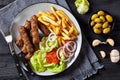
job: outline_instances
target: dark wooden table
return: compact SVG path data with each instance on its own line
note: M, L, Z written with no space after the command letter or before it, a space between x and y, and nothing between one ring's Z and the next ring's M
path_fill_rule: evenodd
M106 38L110 37L114 39L115 41L115 46L113 47L107 46L109 45L101 46L94 48L93 49L98 57L100 62L100 63L104 65L104 68L98 71L98 73L94 75L89 78L85 79L88 80L120 80L120 63L115 64L111 63L109 56L110 51L115 48L116 50L117 48L120 52L120 26L119 27L120 23L120 1L118 0L89 0L90 4L90 9L88 13L84 15L82 15L78 14L76 8L74 4L75 0L65 0L67 1L69 6L71 9L74 16L75 16L79 23L83 32L85 33L86 37L90 44L93 39L98 38L104 41L105 39L106 41ZM88 28L88 20L90 16L90 14L94 11L99 10L97 9L101 9L109 11L115 18L116 20L115 26L113 31L110 35L104 36L100 36L92 34L90 30ZM11 2L15 1L13 0L0 0L0 8L1 8L10 3ZM108 56L104 59L103 60L99 54L99 51L102 50L106 51L107 55ZM5 51L0 53L5 53L10 51L5 49L9 49L7 47L3 50ZM2 42L1 40L0 42ZM0 45L2 45L1 43Z
M115 46L113 47L108 46L110 45L103 45L93 48L93 49L98 57L100 62L104 65L104 68L103 69L98 71L99 72L86 80L120 80L120 63L114 64L110 61L110 57L109 54L112 49L118 49L120 52L120 25L119 27L120 23L120 1L118 0L89 0L90 4L90 8L87 14L83 15L78 14L76 8L74 4L75 0L67 0L68 3L72 11L72 12L77 19L81 27L83 32L85 33L86 37L90 44L92 43L92 40L97 38L103 41L107 40L105 39L109 37L110 37L114 39L115 41ZM115 25L113 30L112 33L106 36L100 35L96 35L91 32L88 25L88 21L90 16L94 11L100 10L102 9L107 11L113 15L116 21L115 20ZM104 59L102 59L99 53L100 50L104 50L107 54L107 57Z

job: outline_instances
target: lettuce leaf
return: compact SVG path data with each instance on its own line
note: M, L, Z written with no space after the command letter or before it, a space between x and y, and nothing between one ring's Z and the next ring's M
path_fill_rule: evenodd
M75 3L75 5L77 8L78 13L82 14L86 14L84 13L88 12L89 8L89 4L90 5L88 1L86 0L76 0Z
M49 52L53 50L53 49L58 47L59 46L58 43L57 39L56 39L53 41L49 43L48 44L49 47L46 47L46 45L47 37L43 37L40 43L39 44L39 50L35 51L33 56L31 57L30 62L31 65L34 71L35 70L37 72L45 72L43 71L48 70L52 72L58 73L62 71L66 68L66 63L61 61L59 65L57 64L48 64L46 60L46 56L47 52ZM65 57L61 55L62 59L65 59Z

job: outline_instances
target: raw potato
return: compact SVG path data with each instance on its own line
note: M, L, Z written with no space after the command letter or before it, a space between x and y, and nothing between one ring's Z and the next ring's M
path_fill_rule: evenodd
M120 55L118 50L114 49L113 49L110 54L110 56L111 62L116 63L120 60Z

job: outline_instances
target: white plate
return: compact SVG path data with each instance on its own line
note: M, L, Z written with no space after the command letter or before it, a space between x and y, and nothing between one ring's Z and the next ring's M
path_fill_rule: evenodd
M76 59L78 56L80 52L82 41L82 36L80 27L76 19L75 18L69 11L62 7L58 5L50 3L38 3L33 5L32 5L26 8L17 15L11 25L11 31L13 38L14 41L16 41L16 38L17 40L19 34L18 31L18 26L20 25L24 25L26 20L28 19L29 20L31 15L36 14L37 15L39 11L50 11L50 8L48 7L52 6L56 8L56 9L60 9L64 11L74 24L79 32L79 35L77 37L77 41L76 39L77 44L77 48L74 56L72 60L67 64L67 68L66 69L70 67ZM54 75L57 73L52 73L48 71L44 71L46 72L40 72L42 73L34 72L38 75L47 76Z

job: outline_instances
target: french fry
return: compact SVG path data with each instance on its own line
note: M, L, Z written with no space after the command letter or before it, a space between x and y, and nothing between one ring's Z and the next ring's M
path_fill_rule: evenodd
M44 21L46 21L50 23L55 26L59 26L59 24L55 22L55 21L44 15L42 17Z
M69 32L65 29L63 29L63 30L65 34L69 34Z
M55 30L56 35L59 35L60 27L56 27Z
M38 14L38 20L42 23L47 26L50 31L55 33L56 35L60 46L63 46L66 42L66 40L74 40L78 37L77 36L79 33L75 26L68 16L64 13L65 12L61 10L57 10L52 6L50 6L50 8L51 12L47 11L47 12L40 11Z
M69 21L69 19L65 13L61 10L57 10L56 12L61 18L65 18L66 21Z
M66 28L65 19L62 19L62 27L65 28Z
M70 36L71 40L75 40L76 38L76 36L72 34L70 34Z
M68 33L68 35L72 34L74 30L74 27L72 25Z
M54 15L56 16L57 20L61 20L60 19L55 10L53 6L50 7L50 8Z
M65 40L62 40L62 44L65 44Z
M58 20L57 22L59 25L59 27L62 23L62 20Z
M49 18L51 19L55 21L56 21L56 18L54 14L49 12L45 12L47 13L43 15L50 17Z
M66 34L63 32L62 33L63 39L66 40L70 40L70 37Z
M73 27L75 35L78 35L79 33L77 29L75 28L77 27Z
M44 25L49 26L49 23L44 21L44 19L43 21L41 17L38 17L38 21L39 21L44 24Z

